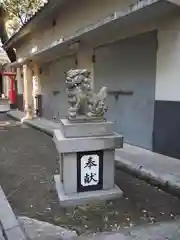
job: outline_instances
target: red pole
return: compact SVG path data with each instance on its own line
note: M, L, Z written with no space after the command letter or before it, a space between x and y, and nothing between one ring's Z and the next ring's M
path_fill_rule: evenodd
M15 77L13 76L9 76L11 82L10 86L11 85L10 87L9 96L11 104L15 104L16 103L16 99L15 84Z
M8 80L10 81L9 96L10 104L15 105L16 103L16 94L15 83L16 73L14 72L1 72L0 70L0 74L3 76L8 76L9 78Z

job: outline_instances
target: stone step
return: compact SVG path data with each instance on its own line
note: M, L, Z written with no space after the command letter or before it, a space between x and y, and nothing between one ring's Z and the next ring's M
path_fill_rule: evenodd
M56 226L46 222L40 221L26 217L19 217L18 219L21 227L27 235L28 236L30 240L74 240L77 236L76 232L63 228L59 226Z

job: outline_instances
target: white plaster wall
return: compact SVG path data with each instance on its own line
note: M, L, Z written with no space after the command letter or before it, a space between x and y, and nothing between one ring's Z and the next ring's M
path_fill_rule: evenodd
M157 66L156 87L156 91L155 96L156 100L180 101L180 17L176 17L160 26L158 32L158 43L157 62Z
M127 7L130 3L131 3L136 1L130 0L114 0L108 1L110 0L78 0L71 4L71 11L70 9L70 5L64 5L64 6L59 13L59 16L57 20L58 29L56 26L55 31L55 35L60 33L64 36L68 36L70 35L77 30L88 25L92 23L94 23L103 18L114 12L122 10Z
M94 79L94 67L93 58L92 60L93 54L94 52L92 48L89 48L85 46L83 48L79 49L78 53L77 51L77 57L76 55L77 61L77 68L86 69L91 72L91 75L93 81ZM92 82L92 87L94 86L94 82Z
M56 24L53 28L51 21L44 27L44 31L40 31L35 33L27 39L21 47L17 49L17 53L18 57L24 57L28 55L31 50L34 46L38 46L38 49L41 49L46 46L50 44L54 41L59 39L63 36L69 36L73 35L76 31L100 20L113 13L118 11L122 11L128 7L131 4L137 0L81 0L76 1L70 1L72 3L64 4L59 11L58 16L55 16Z
M93 49L89 49L87 46L87 48L79 49L78 53L77 54L77 58L78 68L83 68L87 69L92 72L93 68L92 55L93 57Z
M175 101L180 99L179 88L180 82L179 77L180 53L180 20L179 16L172 17L164 19L162 25L162 20L157 22L155 21L149 22L144 24L143 22L135 28L130 28L123 32L118 32L116 40L125 38L156 29L158 29L158 40L159 46L157 56L157 68L156 91L155 96L156 100L170 100ZM27 56L32 47L36 46L40 49L63 36L73 35L75 31L99 20L116 11L122 10L127 7L130 3L135 2L134 0L103 0L103 6L102 4L102 0L79 0L69 5L64 5L60 10L58 17L56 18L57 24L53 28L51 22L47 25L44 32L40 32L30 38L20 49L17 49L17 55L20 57ZM79 49L77 56L78 62L78 67L84 67L90 70L94 67L91 61L92 51L86 47Z

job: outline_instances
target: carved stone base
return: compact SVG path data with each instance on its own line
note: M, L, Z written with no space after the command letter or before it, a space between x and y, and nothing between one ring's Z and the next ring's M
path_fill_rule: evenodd
M74 193L69 195L65 194L63 185L60 180L60 176L59 175L55 175L54 177L56 190L59 198L60 204L63 208L77 206L86 204L91 203L95 201L105 201L109 200L118 199L122 197L123 196L123 192L122 191L119 187L115 185L113 188L104 190L95 191L78 193Z
M114 131L114 124L111 122L106 121L102 122L86 122L82 123L69 121L68 119L61 119L60 123L60 129L65 138L69 138L86 137L97 136L112 135Z

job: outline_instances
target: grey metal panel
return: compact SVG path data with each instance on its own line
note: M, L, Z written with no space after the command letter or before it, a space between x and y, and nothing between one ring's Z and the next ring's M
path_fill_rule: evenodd
M152 149L152 138L154 114L155 91L156 69L157 39L157 32L150 32L123 40L117 42L95 50L96 55L96 59L94 72L95 80L95 87L97 91L103 85L107 85L110 91L115 90L133 91L133 95L119 95L119 99L115 99L114 95L109 95L107 102L109 109L107 116L108 120L115 121L116 131L125 136L125 141L145 148Z
M43 116L47 118L47 119L51 119L54 117L58 118L57 119L61 118L66 117L67 111L67 96L65 82L65 72L66 72L71 68L75 68L75 58L76 57L73 56L65 58L63 60L59 61L55 61L50 64L43 67L42 87L43 101Z

